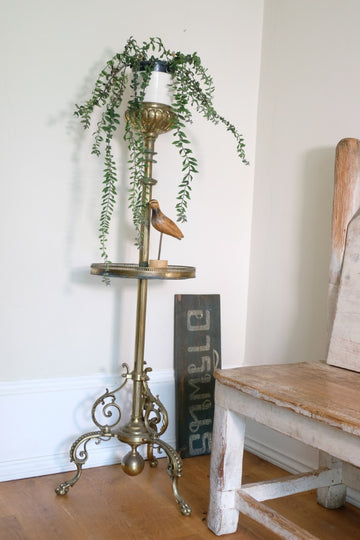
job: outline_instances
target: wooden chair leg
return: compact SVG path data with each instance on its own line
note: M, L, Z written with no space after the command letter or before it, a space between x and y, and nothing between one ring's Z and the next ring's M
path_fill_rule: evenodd
M334 509L342 507L345 503L346 499L346 485L342 483L338 484L332 485L325 487L319 488L317 491L317 502L322 506L329 509ZM342 468L342 462L339 460L325 453L320 451L319 455L320 459L319 463L320 467L327 467L333 469L338 468Z
M245 419L233 412L216 405L214 417L210 472L210 501L208 515L208 527L217 535L229 534L237 531L239 512L236 508L236 491L241 488L245 430Z

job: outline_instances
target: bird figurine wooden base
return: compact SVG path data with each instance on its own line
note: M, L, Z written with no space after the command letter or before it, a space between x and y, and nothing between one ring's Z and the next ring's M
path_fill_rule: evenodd
M151 199L148 204L151 209L151 223L154 228L161 233L160 238L158 254L158 261L160 261L163 234L165 234L181 240L184 236L183 234L177 225L161 211L158 201L155 199Z
M168 260L160 259L150 259L148 264L150 268L167 268L168 266Z

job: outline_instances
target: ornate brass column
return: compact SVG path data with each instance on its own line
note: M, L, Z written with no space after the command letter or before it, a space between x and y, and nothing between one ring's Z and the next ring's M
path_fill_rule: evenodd
M171 478L174 497L184 515L190 515L191 509L179 493L177 483L182 474L182 462L176 451L167 443L161 440L161 435L166 431L168 424L168 416L166 410L158 397L152 394L148 385L150 367L144 368L145 329L146 325L147 290L149 279L185 279L195 277L195 268L184 266L169 266L165 268L149 268L150 210L148 203L152 197L152 188L157 182L152 177L155 142L159 134L168 132L174 125L176 118L170 106L154 103L143 103L141 110L131 114L127 112L127 118L143 133L145 144L145 167L142 190L142 202L145 209L145 218L141 226L142 245L139 251L139 264L111 264L105 268L105 264L95 263L91 265L91 274L104 275L106 271L110 276L138 279L134 361L134 365L131 373L127 364L122 364L124 372L122 376L125 379L119 387L112 391L107 391L96 400L92 408L92 419L99 430L82 435L73 444L70 450L70 461L74 462L77 468L75 476L69 480L61 483L55 490L57 494L63 495L79 480L84 463L88 460L87 444L93 439L98 442L115 437L120 441L129 445L131 449L123 458L121 465L125 473L132 475L138 475L144 468L144 459L138 451L138 446L147 445L147 455L150 466L154 467L158 464L154 454L154 447L165 452L168 462L168 471ZM115 395L129 380L133 380L131 420L120 428L121 410L117 403ZM109 419L116 415L112 423L103 424L97 418L97 409L102 409L102 416Z

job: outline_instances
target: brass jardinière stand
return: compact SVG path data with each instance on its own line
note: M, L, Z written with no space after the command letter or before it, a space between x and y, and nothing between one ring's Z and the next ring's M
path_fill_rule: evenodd
M159 134L168 132L174 126L175 116L170 106L150 102L142 104L141 113L126 113L135 126L142 131L145 143L145 170L142 189L142 201L146 211L145 219L141 227L142 245L139 251L139 264L108 264L95 263L91 265L91 274L134 279L138 280L136 317L134 367L131 372L127 364L123 363L123 382L113 391L106 390L94 403L91 413L92 419L98 430L83 434L73 444L70 450L70 461L75 463L77 470L74 477L61 483L55 490L58 495L64 495L80 478L83 466L88 458L87 444L92 440L98 443L115 437L121 442L130 445L130 451L124 456L121 465L125 473L132 475L138 475L144 468L144 460L138 450L141 445L147 445L147 456L150 466L154 467L158 464L154 454L154 447L165 452L168 462L168 470L172 483L173 494L184 515L190 515L191 508L179 493L177 483L182 474L182 462L177 452L167 443L160 438L168 427L168 416L165 408L158 397L153 395L148 385L150 367L145 367L144 356L147 291L148 281L154 279L186 279L195 277L195 268L186 266L169 266L165 268L154 268L149 266L150 211L148 203L152 198L152 187L157 183L152 177L152 170L155 142ZM122 411L116 401L116 395L124 386L128 380L132 380L132 404L130 421L123 426L119 426ZM104 423L98 419L100 409L103 417L110 422Z

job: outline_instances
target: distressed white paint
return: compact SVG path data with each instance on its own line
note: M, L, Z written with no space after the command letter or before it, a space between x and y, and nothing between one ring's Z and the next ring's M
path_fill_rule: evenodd
M330 342L327 363L336 366L342 367L356 371L360 371L360 210L350 223L347 230L347 239L335 312L333 327Z
M241 489L242 493L246 493L258 501L273 499L315 489L322 488L331 484L339 484L342 480L342 475L340 467L335 469L320 469L306 473L297 475L293 475L269 481L252 483L243 485Z
M210 502L208 518L208 527L217 535L229 534L235 532L237 528L236 514L240 511L259 521L284 538L306 538L291 532L292 524L277 514L266 510L266 506L251 503L256 500L260 501L310 489L319 488L319 502L330 508L342 506L344 499L344 492L341 460L360 468L360 426L354 428L352 433L343 431L338 427L334 427L329 419L311 418L301 406L292 410L286 402L272 403L254 391L252 395L222 384L216 381L214 434L211 461L210 490ZM240 477L241 466L239 462L243 454L244 429L246 417L252 419L286 435L310 445L338 458L322 461L330 470L316 471L312 473L274 481L243 486ZM227 430L228 418L232 418L232 431ZM352 487L360 490L360 483L352 482ZM234 506L234 495L239 503ZM239 423L234 422L237 414L239 418ZM285 536L292 534L296 536Z
M343 473L345 464L341 461L326 453L320 451L319 458L319 462L320 466L328 467L333 471L334 475L338 472L338 481L329 482L327 485L321 486L317 489L317 502L326 508L331 509L339 508L345 504L346 500L346 492L348 484L347 484Z
M360 207L360 140L353 138L345 138L340 141L336 147L335 162L335 177L333 203L332 224L331 253L329 273L328 304L328 333L331 337L335 314L344 255L346 245L347 229L350 222L357 212Z
M213 428L213 432L210 473L211 483L210 494L211 494L208 512L208 526L216 534L226 534L236 531L238 520L238 512L235 506L236 489L241 484L245 429L245 419L240 415L235 414L231 409L222 407L220 403L215 409Z
M257 501L241 490L239 490L237 494L237 509L252 519L261 523L266 527L272 530L280 538L286 540L316 540L317 538L284 517L272 509L270 509L265 505Z

